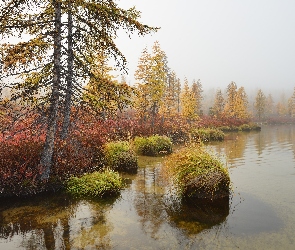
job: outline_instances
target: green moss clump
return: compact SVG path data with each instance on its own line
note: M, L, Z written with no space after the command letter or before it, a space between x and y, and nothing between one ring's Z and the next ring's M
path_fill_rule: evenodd
M125 171L129 172L132 171L137 170L138 167L137 158L134 151L131 148L129 142L125 141L116 141L118 142L113 142L107 143L104 147L104 153L106 164L110 167L115 170L121 171Z
M195 129L191 131L191 134L193 141L199 141L203 142L214 141L223 141L224 139L224 132L218 129L208 128L203 128L201 129Z
M150 156L156 156L170 154L172 153L172 144L171 139L166 136L153 135L155 136L145 137L135 137L133 143L135 150L135 152L141 155Z
M96 172L84 175L80 177L73 177L69 178L66 182L66 191L70 194L74 196L91 197L101 197L108 196L117 195L124 186L123 181L119 174L113 170L105 169L104 171Z
M165 163L165 169L167 173L173 180L181 196L187 197L208 198L212 199L225 197L229 195L229 190L230 180L228 170L223 165L221 161L206 151L203 146L193 144L193 145L184 148L170 156Z
M225 126L219 127L220 130L224 132L231 132L246 131L244 132L249 131L260 131L261 129L261 127L254 123L250 123L248 124L243 124L239 126Z

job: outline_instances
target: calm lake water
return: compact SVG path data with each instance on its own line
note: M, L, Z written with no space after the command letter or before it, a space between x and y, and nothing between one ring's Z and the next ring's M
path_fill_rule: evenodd
M233 189L230 198L213 203L196 201L188 202L180 201L163 177L161 169L163 158L140 157L140 167L137 174L124 176L128 184L119 197L108 200L84 200L74 199L62 194L53 196L45 195L24 200L17 199L1 200L0 207L0 249L139 249L295 249L295 125L281 125L279 126L263 126L261 132L235 133L228 134L224 142L209 144L210 150L217 153L228 165Z

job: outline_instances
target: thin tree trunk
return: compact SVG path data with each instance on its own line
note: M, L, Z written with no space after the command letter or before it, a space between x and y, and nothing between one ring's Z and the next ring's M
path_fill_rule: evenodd
M50 102L50 106L48 120L48 124L45 143L41 158L40 164L43 169L41 176L41 180L48 180L52 164L52 160L53 156L55 139L57 125L59 102L59 94L61 71L61 2L58 0L54 0L55 14L55 23L54 46L54 62L53 77L52 90Z
M72 9L71 1L68 1L68 69L66 81L67 83L66 93L65 100L64 117L62 130L61 137L64 141L68 135L70 123L70 119L72 102L72 95L73 89L72 91L73 85L73 62L74 58L73 53L73 41L72 34L73 30Z

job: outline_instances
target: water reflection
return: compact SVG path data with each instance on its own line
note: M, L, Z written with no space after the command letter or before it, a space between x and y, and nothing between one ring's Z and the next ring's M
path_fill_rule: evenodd
M134 196L134 205L138 215L140 216L140 220L141 226L143 231L148 234L153 238L155 238L160 228L166 220L165 204L163 202L163 197L166 191L165 187L165 183L161 175L161 162L157 161L152 163L155 165L148 165L145 167L140 169L140 174L138 178L134 181L134 187L137 191Z
M62 194L49 196L44 199L44 197L34 197L27 200L11 199L5 201L5 205L0 207L1 228L0 237L5 238L7 243L12 242L8 244L6 249L14 249L20 247L27 249L83 249L88 246L94 246L103 249L110 249L108 234L113 228L111 224L105 220L105 213L108 211L115 200L109 200L106 202L91 200L76 200ZM18 246L14 246L17 242Z
M189 199L176 201L172 206L167 207L167 211L171 221L172 225L177 227L183 230L187 235L197 234L206 229L208 229L225 221L227 216L229 215L229 197L218 199L213 201L206 199Z

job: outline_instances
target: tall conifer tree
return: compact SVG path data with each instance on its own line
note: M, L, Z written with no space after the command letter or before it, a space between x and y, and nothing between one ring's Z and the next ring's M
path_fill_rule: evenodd
M1 89L7 87L13 89L12 100L21 99L31 104L35 103L37 108L41 111L48 110L46 140L40 163L44 169L41 178L45 180L49 177L56 134L56 127L58 116L58 110L63 110L64 125L62 131L62 138L66 138L68 132L70 112L74 94L79 97L82 92L82 83L91 77L95 77L92 71L95 66L92 59L99 50L104 50L109 56L113 56L121 68L125 68L126 59L115 44L115 39L120 28L125 29L127 33L137 32L140 36L157 29L141 24L138 20L140 13L134 8L126 10L119 7L115 1L103 0L75 0L71 1L53 0L38 1L28 0L7 0L0 4L0 30L3 37L10 38L15 35L25 39L24 35L29 35L27 39L14 44L8 43L1 43L3 70L4 74L1 75ZM4 78L10 80L12 76L20 76L20 80L15 82L4 81ZM61 17L67 14L67 24L63 27ZM36 103L34 93L43 93Z

